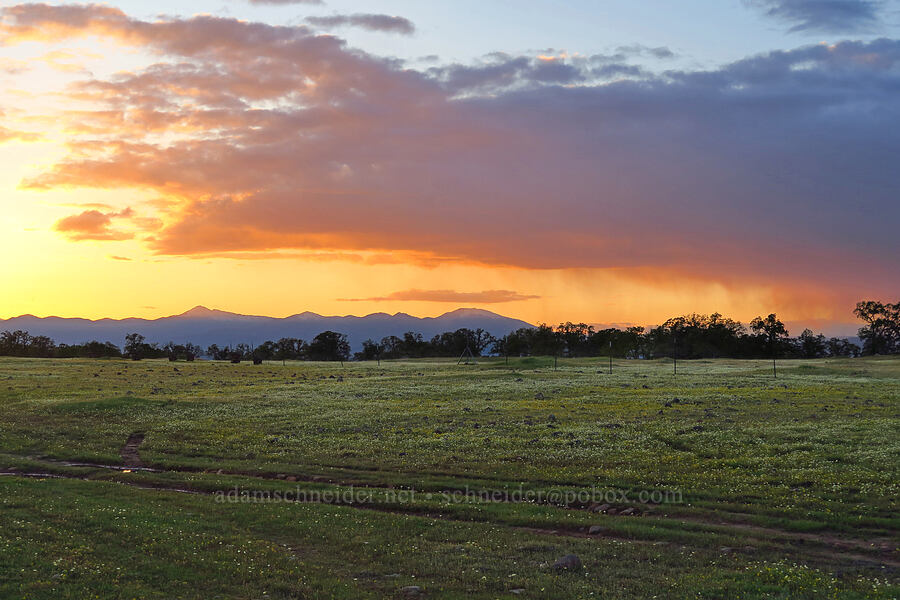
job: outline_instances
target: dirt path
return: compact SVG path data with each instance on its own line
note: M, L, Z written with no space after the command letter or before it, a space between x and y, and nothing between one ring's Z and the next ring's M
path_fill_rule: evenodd
M666 519L672 521L682 521L714 527L720 534L732 529L747 537L749 543L760 543L779 538L791 544L806 546L811 554L813 545L820 547L819 551L834 557L864 560L871 562L877 560L896 569L900 568L900 562L893 557L897 544L894 539L887 537L860 539L825 533L807 533L762 526L734 520L724 521L720 518L729 513L721 513L717 515L642 515L641 519ZM121 471L128 468L152 472L205 472L267 480L281 480L287 482L327 483L338 486L380 489L414 489L387 484L383 486L373 482L349 482L326 476L290 475L291 479L284 475L227 470L207 471L197 468L168 465L164 468L145 467L138 454L138 448L144 439L144 433L137 432L130 435L120 453L127 467L90 463L78 463L42 458L36 460L73 467L85 467ZM609 531L596 535L590 535L580 530L550 530L521 526L517 528L550 534L574 537L604 537L632 542L654 543L646 540L639 540ZM415 510L407 510L373 505L356 507L361 508L436 518L443 518L439 515ZM185 492L190 490L145 485L140 487ZM743 552L740 548L732 549L728 552ZM858 553L868 553L867 557Z
M797 533L745 525L720 525L721 527L733 527L748 535L748 542L768 540L770 534L781 536L793 545L799 543L805 546L802 555L819 559L842 567L877 566L893 572L900 571L900 562L892 556L893 547L884 546L873 548L861 540L851 540L822 535ZM332 504L360 510L367 510L408 516L469 523L478 522L535 534L571 538L586 538L609 539L631 543L654 545L672 545L668 542L636 539L607 530L595 535L588 534L583 529L547 528L510 524L483 519L461 518L434 511L373 504L350 504L338 502ZM144 490L173 492L200 495L214 495L215 492L173 486L160 483L117 481L117 483ZM97 481L81 475L15 471L0 471L0 475L37 478L74 479L85 481ZM747 551L742 548L727 549L722 552L743 554ZM295 502L320 502L315 500L298 500ZM122 470L121 467L107 466L114 470ZM795 546L794 553L800 549ZM872 554L860 554L867 551Z
M135 432L130 435L126 441L125 445L120 449L120 455L124 464L129 467L143 467L144 465L140 457L138 450L139 446L143 443L145 435L140 432Z

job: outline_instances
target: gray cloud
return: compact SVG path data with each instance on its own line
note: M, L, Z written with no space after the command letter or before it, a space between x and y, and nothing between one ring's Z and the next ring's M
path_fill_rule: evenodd
M777 19L790 25L790 31L795 32L803 31L833 33L852 33L872 30L880 23L885 2L878 0L744 0L745 4L764 11L767 16Z
M638 44L616 47L617 59L620 60L627 56L650 57L658 59L666 59L673 58L677 55L672 50L665 46L653 47Z
M415 24L403 17L380 14L361 14L322 16L307 17L306 22L319 28L328 29L350 26L369 30L411 35L415 32Z

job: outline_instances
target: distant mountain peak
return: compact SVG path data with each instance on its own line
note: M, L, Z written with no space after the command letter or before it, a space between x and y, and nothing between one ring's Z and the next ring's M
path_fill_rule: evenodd
M178 315L174 315L175 317L200 319L207 318L217 318L241 316L236 313L228 312L215 309L210 309L201 305L197 305L191 309Z
M292 320L306 320L313 319L322 318L322 315L309 311L303 311L305 312L295 314L285 318L287 319Z
M482 317L488 316L495 317L501 317L501 315L487 310L475 308L459 308L440 315L444 317L450 316L459 317L477 316Z

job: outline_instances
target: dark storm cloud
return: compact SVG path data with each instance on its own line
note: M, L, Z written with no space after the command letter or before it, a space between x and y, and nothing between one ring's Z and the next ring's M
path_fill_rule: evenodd
M745 0L745 4L763 11L768 16L790 25L790 31L805 31L835 33L850 33L872 30L880 23L885 2L877 0Z

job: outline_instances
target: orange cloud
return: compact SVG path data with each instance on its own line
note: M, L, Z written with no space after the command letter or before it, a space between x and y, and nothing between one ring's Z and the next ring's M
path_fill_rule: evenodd
M54 226L54 230L61 233L73 241L95 240L102 241L119 241L133 238L134 234L113 229L112 224L114 219L133 216L130 208L118 213L105 213L92 209L75 215L68 216L57 221Z
M385 296L354 299L340 299L340 301L361 302L410 301L449 303L469 303L482 304L503 303L537 299L541 296L521 294L510 290L488 290L477 292L463 292L451 290L431 290L411 289L403 291L394 292Z

